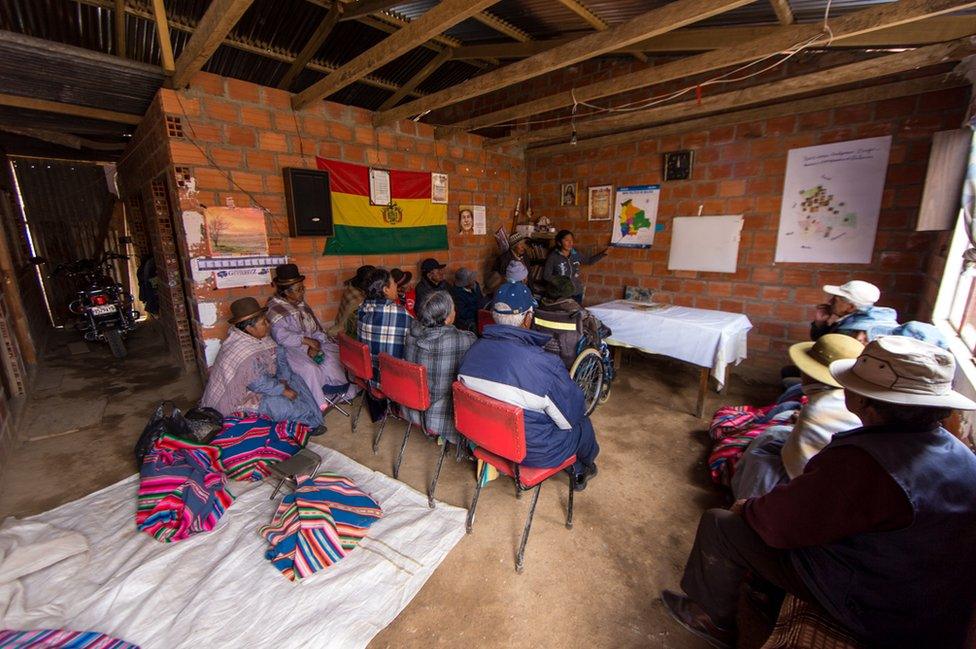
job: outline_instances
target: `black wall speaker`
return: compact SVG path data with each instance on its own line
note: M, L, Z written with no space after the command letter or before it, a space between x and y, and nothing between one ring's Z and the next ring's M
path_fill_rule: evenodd
M290 235L294 237L301 236L330 236L334 234L329 173L325 171L297 168L284 168L284 180Z

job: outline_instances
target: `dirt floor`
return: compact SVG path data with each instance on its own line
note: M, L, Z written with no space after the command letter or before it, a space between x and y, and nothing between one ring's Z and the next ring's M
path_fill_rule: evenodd
M725 494L711 485L706 472L706 422L689 414L695 405L697 370L681 363L632 355L621 369L609 401L594 413L593 420L601 447L598 476L576 499L574 529L564 527L567 486L562 476L544 484L527 547L525 573L515 574L514 557L531 498L516 500L511 480L498 479L483 490L473 532L459 543L415 599L369 646L377 648L484 646L515 647L652 647L697 648L708 646L676 625L665 613L658 597L660 589L676 587L702 510L726 504ZM44 511L115 482L134 471L132 448L154 406L166 398L187 409L200 393L199 381L166 361L162 336L149 326L133 336L129 358L116 362L102 346L91 345L91 352L73 357L64 346L74 338L54 343L40 371L63 374L61 382L48 378L32 400L66 398L107 399L100 423L87 429L20 445L0 482L0 515L26 516ZM390 421L378 454L371 453L372 428L365 413L355 434L341 413L328 415L329 433L317 440L372 468L389 473L402 436L402 423ZM414 435L408 447L399 479L424 492L437 460L437 446ZM466 508L474 492L473 465L446 461L437 492L438 500ZM735 377L725 395L709 394L706 412L724 403L762 403L775 399L775 387L748 385ZM62 408L63 430L71 428L72 411Z

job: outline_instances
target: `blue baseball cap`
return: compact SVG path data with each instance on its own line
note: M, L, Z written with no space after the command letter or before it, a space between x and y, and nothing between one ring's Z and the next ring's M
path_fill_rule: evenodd
M499 287L495 294L494 302L491 309L496 313L503 314L519 315L525 313L538 305L531 292L525 284L521 283L506 283ZM503 308L498 308L503 305Z

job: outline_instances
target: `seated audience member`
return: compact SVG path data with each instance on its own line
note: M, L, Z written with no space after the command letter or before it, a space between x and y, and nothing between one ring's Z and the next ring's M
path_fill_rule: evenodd
M303 380L291 372L283 350L269 336L270 326L265 314L267 309L260 306L256 299L247 296L231 303L230 329L211 368L205 391L198 406L212 408L226 416L236 412L257 413L278 421L293 421L302 423L316 430L313 434L325 433L321 412Z
M469 331L475 331L477 323L477 311L483 307L486 301L474 271L462 267L455 272L454 285L451 290L451 294L454 301L456 312L455 326Z
M276 295L270 298L267 305L267 316L271 326L271 336L278 345L284 349L286 358L292 371L302 378L322 411L330 406L329 400L354 397L356 393L355 387L350 385L344 369L340 363L338 346L327 337L314 313L304 300L305 293L304 280L296 264L286 264L276 267L274 281Z
M534 319L534 329L552 335L552 339L546 346L547 351L559 354L567 368L571 368L577 357L577 350L581 335L586 337L594 346L601 339L602 322L573 299L574 287L571 280L564 276L556 276L547 284L546 293L540 303L539 311ZM556 329L557 324L549 322L548 318L555 317L555 314L563 315L575 322L578 317L582 330L578 332L574 329L563 331Z
M841 334L826 334L814 342L806 342L793 345L789 351L791 359L800 369L802 392L809 400L800 408L795 424L774 426L761 433L748 447L739 461L731 482L733 493L736 499L756 497L766 494L779 484L787 482L802 474L807 462L830 442L834 434L860 427L862 422L846 408L843 390L827 369L832 361L856 358L863 351L864 345L852 338Z
M945 350L948 350L948 343L940 331L933 324L917 321L908 321L892 330L890 335L905 336L933 344Z
M453 326L456 316L455 305L450 295L443 291L436 291L428 294L424 301L418 305L418 320L412 320L405 341L405 360L426 367L431 406L424 415L428 433L441 435L446 441L457 444L458 437L453 418L452 384L456 379L461 359L477 338L474 333L460 330ZM411 420L419 424L420 420L418 413L411 411Z
M417 303L423 301L427 294L436 290L442 290L449 291L449 287L444 278L444 269L446 265L439 262L433 258L428 258L423 260L420 266L420 279L415 288L416 294L415 298Z
M802 475L759 498L737 501L730 511L714 509L703 514L681 585L685 595L664 591L661 598L672 616L688 629L719 647L732 644L740 584L747 574L817 605L867 645L883 647L962 647L976 600L976 563L976 455L939 425L955 409L976 410L976 403L951 389L955 368L954 356L933 345L904 336L886 336L868 344L858 359L834 361L829 372L843 386L848 409L863 421L863 427L834 435L832 442L808 463Z
M363 283L367 274L375 268L371 265L363 265L358 268L355 276L345 281L345 288L341 298L340 306L334 324L330 326L327 332L330 338L336 339L339 333L345 333L353 338L357 338L357 312L365 297Z
M528 284L528 269L526 265L520 261L514 260L508 264L505 274L506 283L520 282L518 283Z
M893 309L886 307L880 307L874 306L865 311L860 311L853 313L836 323L835 332L855 338L863 344L874 341L882 336L891 335L900 326L897 320L897 312Z
M815 318L811 325L811 340L816 340L821 336L828 333L836 333L839 325L854 313L869 311L880 298L880 290L872 284L859 280L853 280L839 286L833 285L823 285L823 291L832 297L827 302L817 306Z
M509 265L513 260L521 262L527 267L528 265L528 258L526 257L528 236L522 233L517 232L512 234L508 238L509 249L501 253L497 259L487 282L488 291L493 293L505 280L504 279Z
M556 467L575 453L577 460L572 466L575 490L584 490L589 479L597 473L595 462L599 449L590 419L585 415L584 395L578 385L573 382L560 359L543 348L550 336L530 330L535 301L527 286L520 283L506 283L497 290L492 308L492 316L496 324L484 328L483 337L473 344L465 356L458 371L460 380L472 389L491 397L524 408L526 454L522 464L532 467Z
M408 330L411 317L404 308L396 303L397 295L397 285L389 271L382 268L375 268L366 277L364 282L366 297L358 312L358 339L369 347L372 357L375 381L379 379L379 354L385 352L397 358L403 358L404 340Z
M416 294L415 288L410 285L413 276L411 272L402 270L398 268L394 268L389 271L397 285L397 304L402 305L413 318L415 316Z

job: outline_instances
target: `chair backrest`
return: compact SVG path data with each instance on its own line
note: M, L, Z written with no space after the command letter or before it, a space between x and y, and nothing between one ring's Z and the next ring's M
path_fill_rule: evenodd
M482 335L484 327L489 325L494 324L494 320L489 310L485 309L479 309L477 312L477 325L476 327L478 336Z
M455 426L462 435L476 445L490 452L517 463L524 459L526 452L524 413L521 407L508 404L475 391L459 381L454 381L453 388Z
M380 374L382 378L381 389L386 396L393 401L405 407L420 411L426 411L430 406L430 399L426 367L397 358L383 351L379 356Z
M338 337L339 357L340 363L353 375L363 380L371 380L373 376L373 367L369 347L364 343L358 341L344 333L339 333Z

